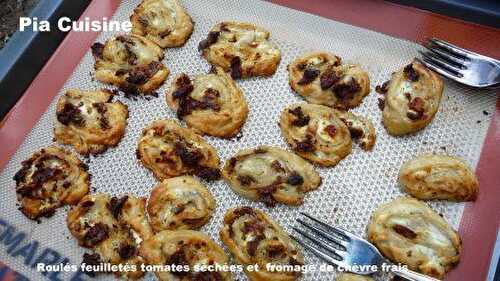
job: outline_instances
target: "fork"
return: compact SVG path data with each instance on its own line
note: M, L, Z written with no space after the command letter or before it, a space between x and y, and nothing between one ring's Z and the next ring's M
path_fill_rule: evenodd
M294 236L291 237L305 248L311 251L329 264L338 266L344 269L357 269L351 272L363 275L368 275L377 271L370 267L375 265L380 269L384 265L388 267L394 265L384 258L375 246L364 239L352 233L338 227L333 226L326 223L305 213L301 212L299 213L310 220L307 222L300 217L295 220L302 225L304 229L294 226L293 229L307 239L300 239ZM412 281L439 281L439 280L410 270L403 267L398 267L392 266L391 270L394 274ZM353 266L358 266L357 268L353 268Z
M459 83L478 88L495 88L500 87L500 61L489 57L478 54L451 44L442 40L433 38L423 45L427 51L418 51L422 55L422 59L416 59L427 67L442 75Z

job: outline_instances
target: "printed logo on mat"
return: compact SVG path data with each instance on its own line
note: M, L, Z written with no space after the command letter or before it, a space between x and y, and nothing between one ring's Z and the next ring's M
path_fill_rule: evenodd
M38 240L32 239L28 239L28 235L24 232L17 229L16 227L0 217L0 256L6 254L21 261L27 266L36 270L38 264L54 265L61 264L66 264L70 263L70 259L57 251L48 247L44 247ZM30 280L21 274L14 271L0 262L0 280L12 280L19 281ZM39 271L51 281L63 281L59 271L49 272ZM87 279L83 272L78 271L73 273L73 276L69 279L72 281L82 281Z

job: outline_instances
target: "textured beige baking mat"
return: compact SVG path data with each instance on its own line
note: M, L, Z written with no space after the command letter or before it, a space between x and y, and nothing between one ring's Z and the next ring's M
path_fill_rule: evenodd
M282 61L274 77L243 80L237 82L244 90L250 109L249 117L243 128L243 137L238 140L224 140L210 137L206 138L217 150L223 162L240 149L264 144L287 148L277 123L280 112L288 104L303 100L289 88L286 66L297 56L307 51L326 50L338 55L346 62L357 63L369 72L372 92L354 112L369 117L376 126L378 138L373 152L365 152L356 146L351 154L336 167L318 169L324 181L320 188L306 196L304 205L297 207L279 206L267 209L263 204L251 202L235 194L225 182L221 181L206 184L217 200L217 209L212 219L201 230L211 236L217 243L222 244L218 237L224 212L230 207L248 205L262 209L289 231L299 211L304 211L364 236L366 224L373 210L380 204L401 194L397 182L397 174L402 161L424 152L445 152L465 158L473 167L477 163L490 119L483 111L493 112L496 99L495 93L478 92L447 82L441 106L434 121L424 130L414 135L395 138L388 135L381 124L381 113L377 106L377 95L373 88L389 78L390 74L410 62L417 53L418 45L377 33L264 2L240 0L203 0L190 1L184 0L183 3L195 22L195 31L185 47L167 50L164 63L173 71L165 85L159 91L159 97L151 100L140 99L136 101L118 97L129 106L130 116L125 137L118 146L91 160L89 164L94 191L114 194L131 193L146 197L156 182L151 173L136 161L135 150L141 129L157 119L175 118L175 113L166 106L164 91L174 75L181 72L190 74L206 73L210 67L197 51L197 43L204 38L212 26L221 20L235 20L251 22L270 30L272 40L282 50ZM55 216L38 224L27 219L17 210L13 176L20 167L20 162L28 157L36 150L52 143L56 97L0 176L0 186L4 189L0 194L0 260L33 280L42 280L43 275L31 266L38 261L66 261L79 265L84 251L71 236L65 225L66 209L59 209ZM92 80L90 73L93 69L93 56L88 52L59 94L70 88L92 89L106 86ZM463 204L434 202L430 205L457 229L463 210ZM113 20L127 20L139 0L123 1L114 16ZM334 280L335 273L310 272L304 275L301 280ZM320 260L306 252L306 262L319 264ZM60 273L57 277L69 281L75 273ZM101 42L115 34L103 33L97 39ZM148 274L145 280L155 280L154 275ZM110 274L98 278L115 279ZM246 280L245 276L239 275L237 280Z

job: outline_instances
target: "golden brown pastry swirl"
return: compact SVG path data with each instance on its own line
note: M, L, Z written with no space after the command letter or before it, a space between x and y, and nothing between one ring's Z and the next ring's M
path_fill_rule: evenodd
M442 280L446 272L450 271L459 261L462 245L458 233L452 229L442 217L425 204L415 199L407 197L400 197L388 203L381 205L373 214L368 227L368 239L388 258L393 262L406 264L411 269Z
M190 176L180 176L165 180L152 190L148 203L147 210L153 229L157 232L164 230L189 229L197 229L206 223L210 218L215 209L215 200L209 190L197 180Z
M119 101L113 102L114 94L108 90L88 91L83 91L75 89L70 89L58 101L56 111L57 121L54 129L54 133L56 141L62 144L69 144L74 146L76 151L82 155L97 154L106 151L109 147L116 146L120 141L125 133L128 115L128 107Z
M285 265L295 267L301 266L305 263L302 255L294 241L289 237L279 225L265 214L259 210L248 207L239 207L228 210L225 215L223 227L220 233L221 239L233 255L238 263L245 265L258 264L260 271L245 271L251 281L258 281L275 280L273 281L297 280L301 275L300 271L267 271L267 265Z
M67 150L55 146L51 146L42 149L36 152L28 159L22 162L22 167L13 177L16 183L16 190L17 198L21 205L20 209L29 219L36 219L43 216L48 217L52 216L57 208L67 204L74 205L89 192L90 186L90 178L87 165L80 161L76 155Z
M198 231L188 230L182 230L172 231L166 230L156 234L150 239L144 242L141 247L140 252L146 259L149 264L154 265L168 265L177 267L173 270L162 272L155 272L159 280L166 281L176 280L185 281L195 281L199 280L218 281L229 281L233 280L231 272L229 271L228 258L222 249L207 235ZM224 265L227 270L217 270L223 268Z
M462 159L452 156L442 155L424 154L408 161L404 163L400 170L399 176L399 180L403 187L403 190L417 198L426 200L431 199L441 199L457 201L472 201L476 199L478 194L479 184L478 180L473 171Z
M191 35L193 31L193 23L191 18L178 0L143 0L135 9L130 18L132 25L132 33L146 37L163 48L168 47L178 47L184 45Z
M299 205L303 203L304 196L308 192L318 188L321 182L321 178L311 164L294 154L278 148L266 146L261 146L254 149L247 149L239 152L227 161L222 173L224 178L235 192L249 199L261 201L269 206L273 206L278 202L293 205Z
M270 34L267 30L249 23L225 21L218 24L212 28L206 38L199 43L199 49L204 57L213 65L220 66L226 71L230 71L231 75L233 79L246 78L254 76L269 76L275 73L281 58L281 52L275 45L268 41Z
M288 105L282 112L280 119L280 123L281 130L288 144L294 149L297 154L314 163L324 166L334 166L351 152L352 146L352 141L349 129L343 121L339 117L338 111L326 106L313 104L301 103Z
M381 89L385 94L385 101L383 107L383 123L389 134L394 135L402 135L412 133L425 128L433 119L438 109L443 91L443 83L441 78L435 73L416 61L415 61L393 74L390 81Z
M92 47L92 52L95 59L95 78L100 81L120 87L123 92L134 94L138 92L148 94L153 94L155 90L161 86L169 74L169 69L161 62L164 57L163 50L150 40L138 35L130 34L115 36L104 43L95 43Z
M130 195L126 195L121 197L112 197L107 194L100 193L86 196L79 202L77 206L68 212L67 221L68 228L72 234L78 241L81 246L92 249L93 254L84 254L83 259L83 263L90 265L95 265L99 263L124 264L134 266L136 270L116 272L116 274L132 279L136 279L142 277L144 273L140 270L140 265L145 261L138 253L138 246L145 240L152 236L152 231L146 218L145 211L146 198L138 198Z
M288 67L289 75L289 83L293 90L302 96L310 103L319 104L346 110L358 106L362 101L370 92L370 82L367 72L361 69L358 65L348 64L342 64L339 57L329 53L323 52L311 52L303 55L294 60Z
M248 106L242 91L231 77L220 67L215 67L213 72L205 75L198 75L191 78L185 74L178 75L173 81L166 95L168 106L177 111L177 116L181 119L185 120L188 126L193 128L200 133L225 138L229 138L238 134L246 119L248 114Z
M176 120L159 120L154 122L144 129L138 144L137 153L138 158L144 166L152 171L156 178L163 180L172 177L188 174L193 174L208 180L215 180L220 178L219 163L219 158L215 149L200 136L191 129L182 127Z

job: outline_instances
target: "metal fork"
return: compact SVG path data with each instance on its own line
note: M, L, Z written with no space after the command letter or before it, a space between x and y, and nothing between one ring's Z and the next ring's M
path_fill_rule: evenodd
M489 57L478 54L451 44L445 41L437 39L430 39L424 46L427 50L418 52L422 55L422 59L417 59L427 67L448 78L466 85L478 88L495 88L500 87L500 61Z
M355 273L363 275L368 275L375 272L375 269L367 267L374 264L379 270L384 265L389 266L393 265L382 256L376 247L364 239L352 233L338 227L333 226L326 223L305 213L301 212L302 215L308 218L307 222L301 218L296 219L304 228L293 227L294 230L307 239L300 239L294 236L291 237L304 247L314 253L329 264L339 266L345 270L349 270ZM412 281L439 281L439 280L410 270L403 267L393 267L391 269L394 274ZM355 264L359 268L352 268Z

